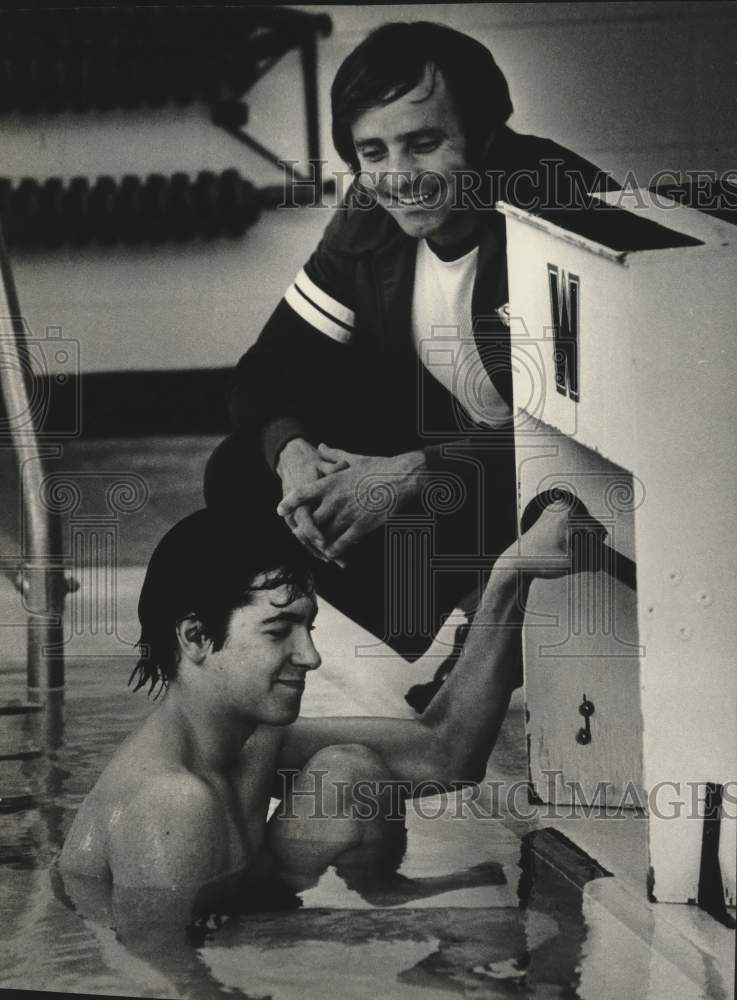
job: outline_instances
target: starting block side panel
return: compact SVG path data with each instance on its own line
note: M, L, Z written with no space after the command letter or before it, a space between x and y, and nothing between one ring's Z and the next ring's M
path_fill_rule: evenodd
M638 570L641 636L645 649L642 667L643 742L646 785L652 802L649 825L655 897L663 901L682 902L698 898L704 830L703 801L706 782L724 785L720 840L725 899L734 906L736 891L734 842L737 819L737 667L737 551L734 541L737 507L734 470L737 463L737 411L733 402L737 369L737 287L734 281L734 250L723 254L714 256L696 288L685 261L674 259L667 268L652 269L650 278L682 320L670 330L670 343L653 352L642 342L636 356L638 450L648 498L637 513ZM658 302L644 297L640 313L646 326L658 310Z
M618 582L611 598L599 580L536 581L530 595L525 657L531 778L546 801L564 801L565 787L547 792L545 771L555 770L590 794L614 777L610 801L616 804L632 780L647 791L652 886L656 899L673 902L696 901L704 883L704 855L713 852L711 881L731 907L736 898L737 752L734 737L737 719L737 551L733 541L737 512L737 409L733 403L737 366L737 299L735 227L674 204L667 210L647 204L642 212L666 237L617 245L584 238L574 219L568 228L502 205L507 224L516 446L521 509L534 493L557 484L578 494L598 518L613 517L613 548L637 562L637 596ZM597 485L597 475L616 470L616 478L629 475L633 508L611 512L606 503L620 490ZM588 712L589 740L576 741L584 693L593 710ZM619 657L624 642L637 652ZM712 806L722 788L721 813Z
M585 572L554 580L535 580L529 594L523 643L530 775L539 799L563 805L581 801L618 806L644 806L637 603L633 589L603 572ZM629 559L635 556L634 518L643 493L636 478L565 436L549 431L548 437L518 448L518 483L521 510L539 492L559 487L577 495L608 529L610 546ZM586 701L594 708L588 719L581 711Z

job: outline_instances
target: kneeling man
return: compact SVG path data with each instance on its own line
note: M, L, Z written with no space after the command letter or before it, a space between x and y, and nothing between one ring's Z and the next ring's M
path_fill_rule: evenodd
M534 576L559 576L571 571L571 517L567 508L554 504L496 561L455 669L420 718L298 718L306 680L322 661L311 636L317 608L306 552L277 521L246 528L242 519L203 510L190 515L167 533L151 557L139 603L142 657L133 673L138 685L166 689L161 702L115 754L79 810L59 857L61 872L102 877L116 887L192 887L192 896L268 865L288 874L298 857L318 843L324 865L381 845L393 825L387 811L396 807L396 788L406 800L430 782L448 787L481 780L507 709L517 664L515 636L522 623L526 593ZM282 798L282 807L269 819L271 795Z

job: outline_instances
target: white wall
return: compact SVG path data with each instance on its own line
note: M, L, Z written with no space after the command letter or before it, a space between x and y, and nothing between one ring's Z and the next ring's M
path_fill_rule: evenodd
M334 35L322 44L322 73L325 92L342 58L370 30L386 20L432 19L473 35L490 48L509 82L516 113L509 123L519 131L551 136L620 176L631 168L644 177L661 167L725 170L734 166L737 141L734 125L733 61L737 27L734 6L728 3L666 2L500 3L369 5L353 8L304 6L331 12L335 25Z
M332 170L341 168L329 141L328 88L338 64L367 31L386 20L425 18L443 22L471 33L490 46L510 83L515 109L512 127L557 139L623 178L632 169L645 184L655 169L727 169L737 161L733 116L733 60L735 20L731 3L510 3L331 6L304 8L331 14L334 34L319 43L323 151ZM327 209L269 212L241 239L149 249L124 248L19 252L14 255L16 276L26 317L37 335L47 326L62 326L66 336L78 338L84 371L230 366L254 337L328 221ZM137 173L237 169L258 184L279 182L281 174L208 122L204 105L180 109L26 117L18 114L1 118L0 175L14 178ZM252 135L288 159L305 156L302 95L298 56L292 53L256 86L249 99Z

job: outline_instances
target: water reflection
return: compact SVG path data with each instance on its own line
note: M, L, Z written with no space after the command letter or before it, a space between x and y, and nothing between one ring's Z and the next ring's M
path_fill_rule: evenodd
M115 890L102 880L53 873L54 893L87 923L105 933L111 926L131 958L144 963L154 977L163 977L177 996L196 990L197 997L221 996L224 989L239 996L322 997L328 987L350 997L389 995L398 997L421 986L448 995L496 996L519 991L541 995L552 988L559 995L576 996L587 926L582 913L582 886L606 872L547 831L535 831L521 841L518 907L471 909L455 907L426 909L411 905L438 893L505 881L501 866L492 861L449 875L412 879L397 872L406 844L395 844L393 853L369 859L348 852L332 866L338 877L376 909L359 910L302 908L296 883L309 887L318 877L319 845L308 845L303 872L290 871L286 879L233 882L218 899L200 897L194 920L185 895L155 890ZM375 992L366 991L368 969Z
M127 662L112 665L102 677L96 672L70 666L68 691L47 692L41 711L2 717L3 744L12 749L33 749L25 760L7 760L0 762L0 795L18 806L12 810L8 809L0 829L0 863L12 869L47 869L59 852L76 809L93 784L115 749L152 707L146 702L126 695L125 680L129 671ZM5 698L26 700L24 678L5 680Z
M5 980L54 989L62 982L71 989L114 987L112 991L221 997L224 991L240 996L323 997L327 985L349 997L412 994L422 985L448 996L467 993L483 996L553 984L575 993L581 949L586 933L581 910L581 877L576 885L543 859L532 834L521 843L518 909L505 906L481 909L438 908L437 897L446 892L505 884L504 868L494 859L493 833L490 829L489 860L448 874L409 878L399 871L407 848L405 832L387 841L377 855L333 854L334 845L304 844L300 863L278 880L236 882L214 898L199 900L199 912L192 920L191 899L150 891L112 893L109 884L97 879L62 879L52 867L50 887L46 870L59 850L75 808L100 767L135 720L114 707L108 720L94 690L66 705L63 695L49 699L45 711L23 720L22 742L40 745L44 754L19 766L38 806L14 818L12 838L21 856L16 880L6 937L16 958L16 979ZM319 881L328 864L333 877L372 909L303 908L300 893ZM433 899L435 909L422 909L423 901ZM136 714L147 709L130 703Z
M177 996L188 996L195 985L196 996L209 1000L223 995L222 985L215 980L200 960L198 948L207 933L212 933L221 927L231 916L225 911L202 916L192 923L192 893L186 886L183 890L135 889L115 888L106 880L60 872L55 867L50 871L52 889L57 899L79 916L105 949L109 929L114 930L116 943L123 947L129 968L149 988L157 983L158 989ZM231 992L240 997L248 997L246 993L238 989Z
M65 745L64 691L56 691L46 694L42 710L15 715L3 719L8 754L17 753L19 759L3 761L0 777L0 794L11 807L4 827L0 855L2 862L16 867L31 868L48 865L60 847L64 836L63 822L64 806L60 801L64 791L64 773L58 762L58 751Z
M3 774L33 795L36 807L3 818L0 863L3 891L0 924L0 977L4 986L79 992L204 998L273 996L274 1000L325 1000L326 993L357 1000L418 998L418 988L432 990L438 998L559 995L588 998L600 995L603 981L615 982L620 996L727 996L718 971L706 965L708 959L652 912L653 927L625 926L623 912L610 917L613 885L601 868L550 831L533 831L517 842L496 823L484 824L482 840L475 836L471 866L460 863L469 829L422 828L408 846L400 837L370 863L346 853L331 862L324 876L320 859L330 853L318 845L304 845L302 869L291 871L292 881L235 884L229 898L210 899L196 918L165 919L177 899L156 900L156 893L120 895L116 906L106 882L72 886L54 876L53 891L48 868L60 847L74 811L121 740L151 708L145 702L120 695L129 669L113 666L102 681L86 670L42 715L8 719L20 744L42 747L42 758L4 764ZM434 875L432 841L454 833L456 870ZM443 893L491 886L472 906L443 906ZM519 861L516 907L504 874L515 885L514 862ZM705 967L703 990L694 984L698 965ZM315 883L325 887L313 905ZM427 877L407 878L407 871L420 872Z

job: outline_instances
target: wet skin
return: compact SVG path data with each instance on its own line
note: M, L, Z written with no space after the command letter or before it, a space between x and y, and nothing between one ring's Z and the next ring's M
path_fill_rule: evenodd
M183 881L205 883L223 875L240 872L252 865L262 852L268 807L285 726L297 719L307 672L321 664L310 634L316 610L314 598L301 595L289 604L287 588L255 591L252 605L234 610L229 626L229 638L220 652L198 634L196 621L181 625L179 678L171 685L162 703L119 749L78 812L60 857L60 869L114 878L120 885L174 885Z
M381 809L370 822L337 815L330 796L337 794L331 777L350 788L367 779L398 781L415 788L430 781L447 785L481 779L508 705L516 668L514 630L521 625L524 596L533 576L561 576L570 571L568 512L549 510L496 562L466 641L463 657L420 719L352 718L297 719L305 677L321 663L310 633L317 607L313 596L290 594L286 587L253 590L253 603L233 611L224 648L216 652L194 618L178 624L179 669L162 702L118 750L78 812L58 861L62 873L102 877L119 889L176 888L182 905L189 905L203 891L245 871L255 875L263 869L266 847L286 869L304 841L330 843L323 863L383 836ZM328 774L321 796L326 816L314 818L314 800L303 795L293 813L267 826L268 803L282 771L296 774L295 786L315 780L312 769Z

